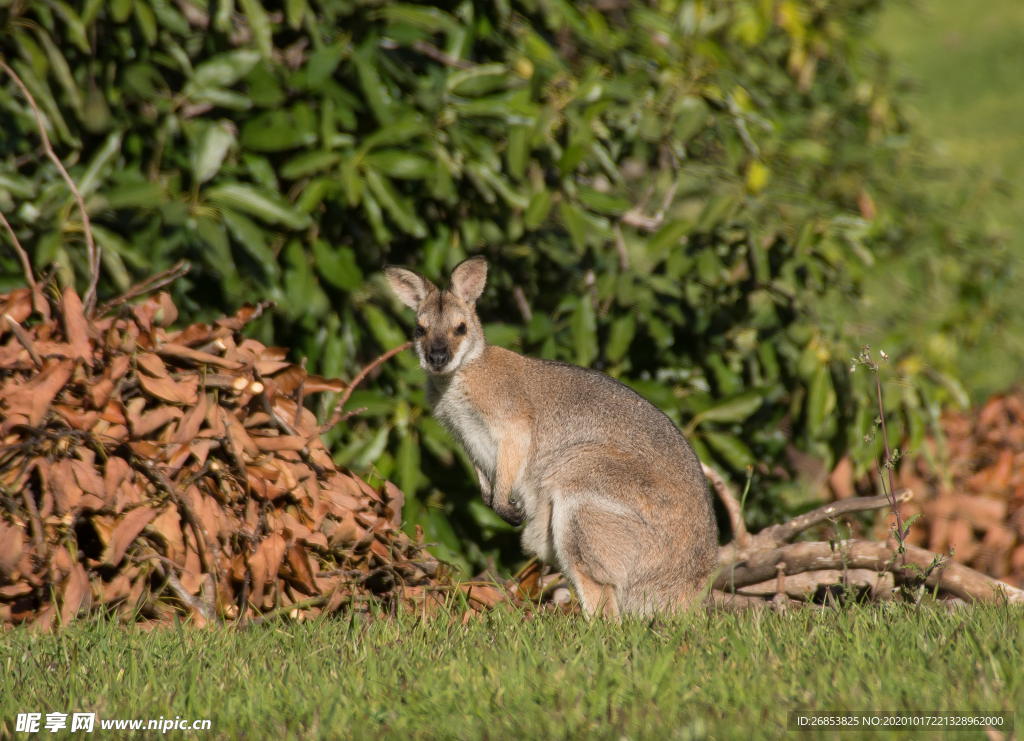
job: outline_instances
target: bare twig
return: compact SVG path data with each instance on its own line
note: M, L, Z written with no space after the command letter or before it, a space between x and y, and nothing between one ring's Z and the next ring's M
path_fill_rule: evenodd
M31 290L35 293L36 287L36 282L33 273L30 261L27 254L21 245L12 227L1 211L0 213L0 219L5 227L12 242L14 250L17 254L20 261L27 281Z
M50 142L41 113L35 100L22 80L1 58L0 67L16 84L31 105L37 121L39 132L48 156L58 169L78 203L81 214L87 246L87 253L89 269L89 284L83 302L87 315L91 314L96 298L96 289L99 277L99 250L94 242L90 219L87 213L84 200L77 186L56 154Z
M328 422L320 427L317 434L323 434L332 428L341 421L343 408L353 391L372 370L395 355L413 346L413 341L409 341L388 351L377 358L361 370L344 391L341 398L338 402L332 415Z
M28 353L36 367L41 370L43 365L42 361L35 348L34 344L28 335L13 317L9 314L5 314L3 318L7 320L7 325L15 336L18 341Z
M523 290L521 286L515 285L512 292L515 302L525 323L529 323L532 319L532 311L526 298Z
M842 515L882 508L890 505L890 500L884 496L857 497L824 506L794 518L785 524L770 526L753 537L755 547L770 541L771 548L789 541L798 534L820 523L838 518ZM914 496L911 489L903 489L895 493L894 500L899 503L909 502Z
M652 218L643 214L650 192L646 195L642 201L631 209L622 214L620 222L648 232L658 231L665 219L665 215L673 200L679 183L677 177L666 192L660 208Z
M472 63L467 61L454 58L450 56L430 43L421 40L415 42L412 46L413 49L445 65L460 69L470 69L476 66Z
M192 266L184 259L171 268L148 278L135 286L131 287L126 293L119 297L107 302L99 307L95 312L96 316L102 316L111 309L141 295L158 289L174 281L188 273Z
M301 424L301 414L303 409L304 401L305 377L300 382L296 391L296 410L294 418L294 425L297 426ZM303 356L300 368L305 372L307 364L307 358Z
M740 504L719 472L707 464L701 463L704 474L712 483L714 489L728 512L731 526L736 544L743 550L751 544L751 538L743 521Z

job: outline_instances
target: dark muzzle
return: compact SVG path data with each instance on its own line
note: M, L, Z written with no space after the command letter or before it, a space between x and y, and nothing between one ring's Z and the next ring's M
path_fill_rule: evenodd
M450 361L451 357L447 345L432 345L426 353L426 358L429 364L434 368L439 369L443 367Z

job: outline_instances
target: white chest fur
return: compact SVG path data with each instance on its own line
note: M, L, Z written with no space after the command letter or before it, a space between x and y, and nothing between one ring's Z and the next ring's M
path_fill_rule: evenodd
M476 466L493 482L495 477L498 449L497 440L490 426L474 407L458 377L446 382L432 382L428 387L428 399L439 422L461 443L467 454Z

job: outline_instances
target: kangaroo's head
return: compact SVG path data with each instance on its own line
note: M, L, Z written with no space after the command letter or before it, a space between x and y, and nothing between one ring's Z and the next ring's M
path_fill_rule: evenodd
M467 259L459 264L452 273L449 288L441 291L429 280L413 270L395 266L386 266L384 272L392 288L400 300L416 312L415 345L422 367L431 375L445 375L453 373L464 363L477 357L485 346L483 330L474 305L482 293L486 282L487 266L485 258L478 256Z

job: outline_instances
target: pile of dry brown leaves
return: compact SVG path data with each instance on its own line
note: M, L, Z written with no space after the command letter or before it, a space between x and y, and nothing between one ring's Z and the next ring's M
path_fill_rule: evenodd
M0 625L29 623L45 631L104 607L124 621L166 622L176 613L200 623L287 615L299 619L338 609L365 609L374 601L425 609L436 607L460 588L469 609L484 609L508 598L506 590L482 584L455 584L450 571L426 552L421 531L414 540L400 530L404 494L389 482L376 489L333 462L319 435L339 421L351 387L343 381L316 376L286 359L287 349L266 347L240 332L265 306L246 306L234 316L169 332L178 312L166 292L134 305L125 300L87 317L74 289L18 290L0 298ZM321 427L302 400L317 393L342 394L334 416ZM371 368L404 347L376 359Z
M915 500L904 505L904 518L918 512L925 514L912 525L909 541L937 552L953 551L953 559L1018 587L1024 587L1024 390L1018 389L1011 393L992 396L981 409L948 413L943 417L944 446L937 440L928 440L931 455L906 460L900 471L902 485L915 490ZM945 457L947 466L940 464Z

